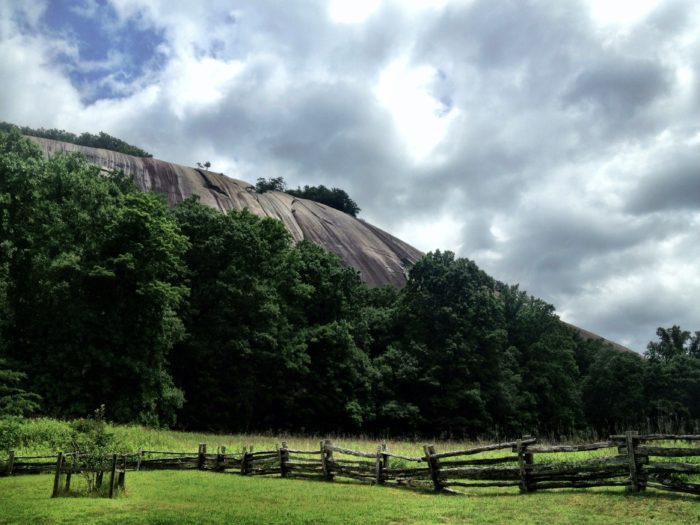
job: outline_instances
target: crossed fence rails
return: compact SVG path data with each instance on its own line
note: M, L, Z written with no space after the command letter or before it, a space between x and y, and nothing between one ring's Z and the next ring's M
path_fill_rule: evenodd
M696 447L700 435L679 435L663 434L641 435L630 430L624 434L612 435L605 441L575 445L544 445L529 437L509 442L438 453L434 445L424 445L422 456L416 457L392 453L384 443L371 452L359 451L334 445L331 440L323 440L315 451L290 448L285 441L273 449L255 451L253 446L232 453L219 446L215 453L207 452L207 444L200 444L197 453L142 450L132 454L112 455L105 464L110 464L110 497L114 487L123 489L126 470L197 470L253 476L258 475L327 480L346 478L379 485L396 485L447 493L462 493L465 489L485 487L514 487L524 493L550 489L606 487L624 487L636 493L651 488L700 495L700 448ZM52 456L16 456L11 451L2 471L6 475L54 472L54 496L69 488L71 475L81 469L79 461L66 461L72 455L60 453ZM597 451L597 457L590 457L590 451Z

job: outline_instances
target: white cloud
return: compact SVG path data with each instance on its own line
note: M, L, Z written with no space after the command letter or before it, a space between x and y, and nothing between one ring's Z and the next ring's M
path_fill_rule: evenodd
M328 0L328 12L330 20L335 23L342 24L360 24L365 22L383 6L395 6L406 12L414 15L427 11L440 11L448 4L464 6L468 5L474 1L472 0L431 0Z
M606 25L629 26L639 22L659 5L660 0L585 0L589 7L592 18L599 24Z
M459 110L435 98L430 92L430 87L439 77L438 71L429 65L411 66L405 57L392 63L383 71L375 88L375 94L378 100L389 112L394 122L397 132L405 141L407 154L417 161L426 160L445 137L451 125L459 115Z
M14 27L13 20L21 20L31 28L36 28L41 18L44 14L48 6L48 0L38 0L30 2L19 2L15 0L9 0L4 2L0 2L0 38L5 39L16 33L16 28Z
M485 0L448 1L252 2L238 5L233 13L229 1L113 0L119 16L115 31L128 22L162 31L165 40L158 49L166 63L126 86L110 75L104 76L122 97L82 104L79 92L53 58L60 53L76 55L76 43L42 30L45 2L0 2L0 119L23 125L65 128L74 132L103 130L152 151L157 157L186 164L209 160L217 171L248 180L283 175L291 184L334 184L347 190L363 209L362 215L422 250L447 249L472 258L497 278L515 283L555 304L567 320L642 350L657 326L672 323L699 330L698 230L700 206L692 207L693 181L681 168L692 167L692 150L700 141L699 12L692 1L669 4L654 1L520 2ZM654 184L664 190L664 173L674 173L678 191L667 191L660 207ZM81 63L83 71L109 71L109 63ZM634 197L643 204L630 211ZM683 197L683 209L672 200Z
M176 117L181 119L191 114L217 106L225 96L232 83L240 73L245 66L239 61L227 61L219 60L209 57L198 59L192 56L186 56L172 62L165 75L167 90L171 111Z
M0 118L25 125L50 127L55 126L64 127L73 120L72 116L79 114L82 108L79 94L62 72L52 67L47 61L52 52L52 44L40 38L16 35L0 41L0 74L3 79L0 100ZM56 118L58 114L66 114L67 122L61 122Z
M335 23L352 24L362 23L380 7L381 0L330 0L328 7L329 18Z
M393 233L401 239L411 239L412 244L417 248L426 252L435 250L452 251L457 253L461 252L462 222L450 212L444 211L429 218L418 218L414 220L409 219L402 221L401 227Z

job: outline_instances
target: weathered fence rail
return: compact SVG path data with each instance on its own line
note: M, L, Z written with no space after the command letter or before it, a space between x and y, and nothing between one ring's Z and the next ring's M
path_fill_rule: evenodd
M109 473L106 496L112 498L117 492L125 490L125 483L128 454L121 455L113 454L101 457L97 460L93 455L73 453L66 454L59 452L56 457L54 468L54 477L52 495L53 499L70 493L72 478L73 474L91 474L94 478L94 488L98 493L102 492L105 471Z
M136 453L121 455L117 467L118 480L110 480L110 487L123 488L125 470L197 470L253 476L257 475L332 480L342 478L380 485L399 485L450 493L484 487L514 487L525 493L551 489L603 487L623 487L636 492L651 488L700 495L700 435L639 435L635 432L627 432L599 442L569 445L544 445L529 437L514 441L459 450L438 452L434 445L425 445L422 456L415 457L392 453L384 443L374 451L361 451L335 445L329 440L321 441L317 450L290 449L285 442L269 450L256 450L251 446L231 453L221 446L213 453L208 452L206 444L200 444L197 453L141 450ZM66 485L70 485L70 475L80 469L64 465L75 464L75 460L67 461L71 454L56 456L17 456L10 451L7 462L0 466L0 473L11 475L47 472L55 472L58 479L66 473Z
M656 441L689 443L700 440L700 435L683 435L661 434L641 436L628 432L626 446L630 455L636 458L636 468L637 486L634 490L644 490L648 487L663 490L700 495L700 485L698 475L700 471L700 459L694 463L691 458L700 458L700 447L677 447L649 446L645 444ZM655 460L649 459L656 457L662 460ZM621 438L621 436L612 436L611 438Z
M54 473L57 455L33 456L15 456L14 451L10 451L4 469L0 469L0 473L6 475L36 474L47 473ZM69 453L64 456L69 456Z

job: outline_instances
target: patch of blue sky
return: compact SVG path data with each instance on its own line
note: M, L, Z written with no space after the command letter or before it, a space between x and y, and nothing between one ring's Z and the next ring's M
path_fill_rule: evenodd
M66 72L74 86L79 90L84 103L89 104L101 99L122 97L127 95L146 78L164 66L166 57L160 46L165 42L163 32L145 23L139 16L120 21L114 8L105 0L87 0L80 2L65 0L52 0L44 14L43 22L49 34L69 45L59 49L53 58Z

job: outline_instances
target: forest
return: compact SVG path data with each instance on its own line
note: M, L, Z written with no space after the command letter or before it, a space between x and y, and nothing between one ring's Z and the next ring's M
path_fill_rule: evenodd
M294 243L281 223L238 210L223 214L189 199L171 210L160 195L140 192L124 174L103 176L79 154L46 157L16 130L0 133L0 416L39 414L62 418L82 417L104 403L109 420L184 429L447 436L569 435L581 431L607 432L623 427L692 429L700 417L700 335L675 327L660 328L643 356L584 339L560 322L552 305L485 274L473 261L436 250L412 266L405 289L366 287L356 272L327 251L307 242Z

